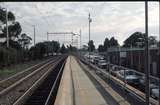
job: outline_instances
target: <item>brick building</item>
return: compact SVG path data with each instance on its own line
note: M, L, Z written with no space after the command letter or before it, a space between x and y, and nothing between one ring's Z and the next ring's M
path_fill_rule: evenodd
M111 63L115 64L120 65L131 68L144 73L145 71L145 63L146 59L145 54L145 49L143 48L109 48L108 51L109 58L107 59L109 59ZM160 56L159 52L158 47L154 47L156 48L150 48L150 71L151 75L158 76L158 73L160 69Z

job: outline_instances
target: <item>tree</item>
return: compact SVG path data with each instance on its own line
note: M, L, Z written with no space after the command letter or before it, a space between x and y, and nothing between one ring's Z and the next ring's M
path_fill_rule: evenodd
M88 44L88 51L92 51L91 52L95 50L95 48L93 40L90 40Z
M140 32L136 32L134 33L130 36L124 41L124 45L122 46L127 47L132 47L130 46L135 47L144 47L145 46L146 38L147 40L146 35L147 34ZM158 44L157 43L156 37L154 36L150 36L148 37L149 45L150 46Z
M141 46L140 47L144 47L145 45L145 34L140 32L135 32L124 41L124 45L122 46L127 47L132 47L130 46L134 47L138 47L139 46L138 43L139 42L141 42Z
M109 41L109 47L117 47L119 45L117 40L113 37L111 37L111 39Z
M20 39L19 37L18 41L24 49L28 49L29 44L31 44L31 42L32 38L26 34L24 32L22 35L21 33Z
M158 43L158 47L160 47L160 40Z
M104 46L103 45L99 45L98 47L98 51L101 52L105 51L104 48Z
M10 47L15 48L16 48L15 44L16 42L18 46L17 47L19 46L17 42L18 38L18 37L20 34L22 30L21 27L20 23L15 21L15 17L13 13L9 11L8 14L8 20L11 24L8 25L8 29L9 41L10 41L12 42L8 44L10 44ZM6 46L7 36L7 27L5 26L3 27L2 27L1 31L3 32L1 33L0 34L0 38L2 38L6 39L5 42L2 43L3 46ZM1 8L0 7L0 12L1 16L0 14L0 20L2 23L2 25L6 24L6 11Z
M29 51L30 53L30 57L33 59L40 59L44 57L44 56L47 52L47 47L44 42L39 42L41 43L38 43L34 46L31 47Z
M1 13L0 17L0 21L4 24L6 23L6 10L5 10L0 7L0 15ZM13 13L9 11L8 14L8 21L14 21L15 19L15 17Z
M59 51L60 47L60 46L59 42L55 41L50 42L52 43L53 51L54 52L58 53L57 52Z
M155 36L149 36L149 44L150 46L155 45L157 45L158 41L157 41Z
M103 44L104 50L104 51L108 51L107 50L110 46L110 44L108 43L110 43L108 38L105 38L104 45Z
M66 47L63 45L65 44L63 44L60 49L61 54L62 53L66 53Z

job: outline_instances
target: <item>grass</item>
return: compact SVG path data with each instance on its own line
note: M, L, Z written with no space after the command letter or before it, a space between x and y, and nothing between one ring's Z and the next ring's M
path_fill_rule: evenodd
M0 69L0 80L4 79L12 75L16 74L16 73L26 69L29 67L30 67L40 62L42 60L35 60L37 61L32 61L24 63L18 64L3 68L4 69Z
M13 70L3 69L5 70L0 70L0 76L3 75L15 74L16 72L17 71Z

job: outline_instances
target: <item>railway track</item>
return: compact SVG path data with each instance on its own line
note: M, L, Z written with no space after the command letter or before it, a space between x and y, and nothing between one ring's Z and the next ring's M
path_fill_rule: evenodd
M0 96L0 105L13 105L27 90L31 87L32 87L33 84L39 80L39 78L43 77L44 74L46 74L46 75L50 73L53 68L61 62L59 61L61 61L66 57L62 56L64 57L57 57L53 59L51 59L45 62L43 62L40 64L36 65L30 69L26 70L25 71L18 74L14 76L13 76L7 80L2 82L1 83L3 87L1 87ZM45 79L45 78L46 77L42 78Z
M53 105L54 103L54 102L58 88L62 74L63 69L64 65L64 63L62 64L61 62L60 65L59 63L53 71L52 69L52 71L44 81L34 92L27 100L24 104L25 105Z
M37 69L35 68L38 68L50 61L54 59L55 58L51 58L51 59L46 60L35 65L30 67L30 68L25 69L25 70L14 75L6 79L0 81L0 92L8 87L14 83L18 80L24 77L29 74L35 70Z

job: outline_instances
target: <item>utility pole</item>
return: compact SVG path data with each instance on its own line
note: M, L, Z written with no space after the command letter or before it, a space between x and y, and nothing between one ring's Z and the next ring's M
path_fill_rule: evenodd
M150 69L149 54L149 49L148 34L148 1L146 0L145 3L145 29L146 39L145 37L146 41L146 64L145 67L146 67L145 71L146 69L145 76L146 74L145 83L146 87L145 85L146 89L145 87L146 99L146 105L149 105L150 101L149 98L150 100L150 90L149 86L150 80L149 79Z
M92 21L92 19L90 17L90 12L89 14L89 19L88 17L89 21L89 41L88 45L89 51L89 66L90 64L90 50L91 50L89 46L90 40L90 24Z
M80 58L81 56L81 28L79 33L80 37Z
M159 12L159 54L158 55L159 57L160 58L160 10ZM160 69L159 71L159 105L160 105ZM159 2L159 11L160 9L160 0ZM160 59L159 58L159 61L160 61Z
M35 25L33 25L34 31L34 47L35 45Z
M9 41L8 28L8 12L6 7L6 29L7 39L6 37L7 43L7 48L9 48Z
M132 47L133 48L131 43L131 56L130 54L131 58L131 67L133 70L133 51Z
M47 42L49 38L48 33L47 31Z
M71 38L72 42L71 43L73 48L73 35L72 33Z

